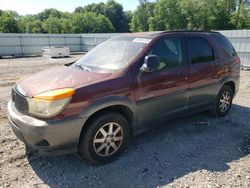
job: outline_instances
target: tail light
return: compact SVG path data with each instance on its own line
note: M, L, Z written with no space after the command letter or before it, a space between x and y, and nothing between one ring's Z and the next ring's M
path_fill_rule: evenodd
M241 64L241 61L239 56L236 57L236 62L237 64Z

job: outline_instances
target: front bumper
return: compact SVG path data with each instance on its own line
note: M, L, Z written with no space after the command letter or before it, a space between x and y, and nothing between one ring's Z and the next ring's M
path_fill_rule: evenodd
M17 111L13 102L11 100L8 104L8 118L11 124L12 129L15 135L22 141L27 145L45 154L57 154L76 153L81 132L83 126L86 120L86 119L79 116L75 116L70 118L66 118L59 120L51 120L45 121L37 119L21 113Z

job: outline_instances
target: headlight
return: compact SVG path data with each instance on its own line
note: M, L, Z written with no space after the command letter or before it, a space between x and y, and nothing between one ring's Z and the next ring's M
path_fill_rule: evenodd
M51 117L56 115L62 111L64 109L71 99L73 94L74 94L75 90L71 88L66 88L68 89L61 89L47 92L40 94L28 99L29 109L29 113L37 116L44 117Z

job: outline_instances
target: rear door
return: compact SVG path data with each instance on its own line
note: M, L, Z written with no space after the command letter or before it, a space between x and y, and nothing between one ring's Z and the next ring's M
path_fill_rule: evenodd
M167 37L164 37L154 44L152 48L149 50L148 54L157 55L160 59L160 64L157 70L153 72L147 73L140 73L137 77L137 83L138 87L135 91L135 96L140 123L150 122L150 120L157 119L166 115L172 112L178 111L186 107L187 94L187 90L188 86L186 78L188 73L186 57L185 52L184 42L184 38L180 36L171 36Z
M215 98L217 90L217 86L215 76L216 78L216 64L218 59L213 48L206 35L187 35L186 39L189 55L189 71L188 82L189 88L188 103L188 107L193 107L208 104L212 102Z

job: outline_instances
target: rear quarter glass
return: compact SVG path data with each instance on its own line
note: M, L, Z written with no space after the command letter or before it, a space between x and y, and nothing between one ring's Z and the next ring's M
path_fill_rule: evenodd
M224 56L229 57L233 57L237 56L236 50L235 49L231 43L228 38L227 39L224 35L220 34L212 34L213 39L214 39L217 43L223 50L223 52Z

